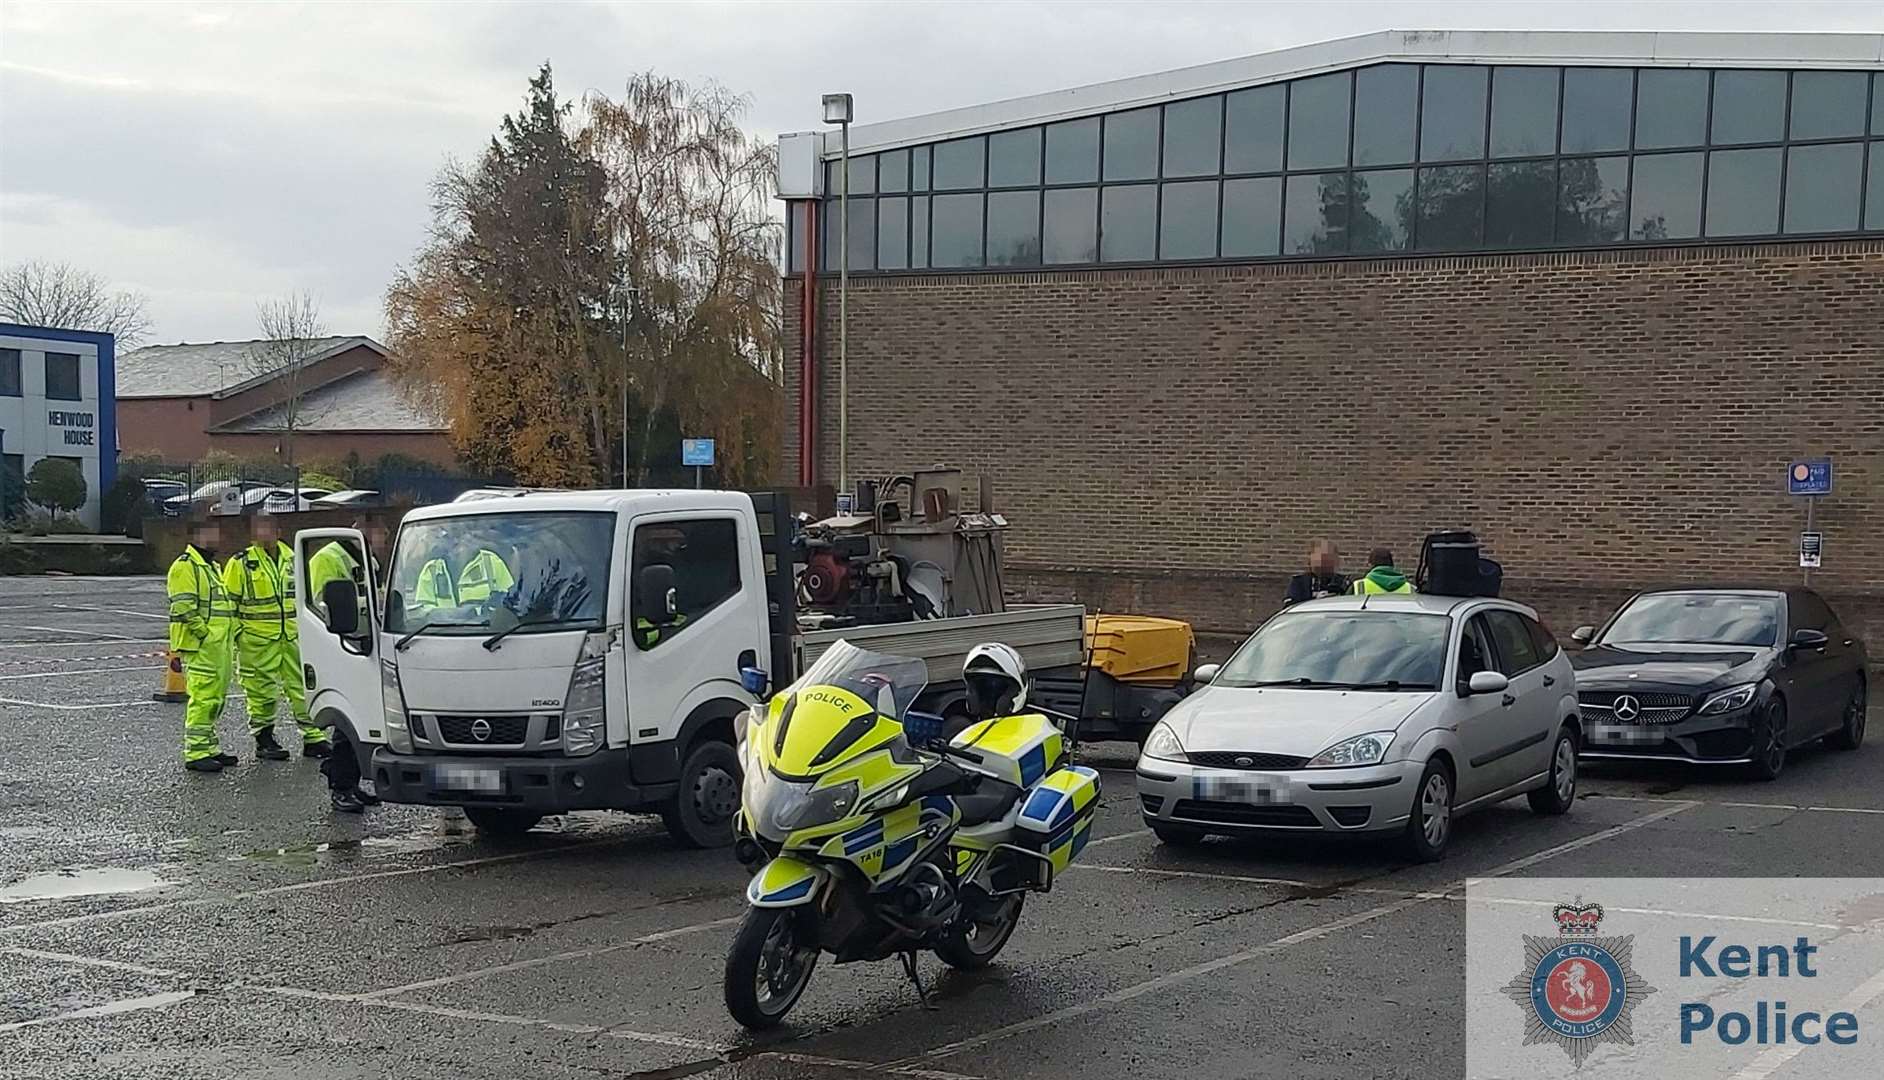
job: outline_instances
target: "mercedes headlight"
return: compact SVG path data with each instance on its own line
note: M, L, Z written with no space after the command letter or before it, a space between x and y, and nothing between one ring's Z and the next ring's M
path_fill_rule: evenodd
M1182 762L1187 760L1186 754L1174 731L1165 723L1161 722L1156 725L1145 741L1142 751L1144 757L1159 760Z
M1394 731L1378 731L1349 738L1326 749L1309 761L1306 767L1349 767L1373 765L1381 762L1395 735Z
M1698 711L1699 715L1717 715L1740 709L1750 704L1758 693L1758 683L1733 687L1709 696Z

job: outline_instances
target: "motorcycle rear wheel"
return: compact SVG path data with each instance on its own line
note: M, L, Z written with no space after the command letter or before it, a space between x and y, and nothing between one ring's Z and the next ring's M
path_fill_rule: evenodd
M934 950L938 957L956 970L971 971L985 968L994 961L1017 927L1025 901L1025 894L1017 893L997 898L980 897L966 926L953 929L935 945Z
M736 1021L749 1029L762 1030L778 1026L809 984L818 959L817 947L800 945L807 913L797 908L750 908L743 919L727 955L724 978L724 999L729 1012Z

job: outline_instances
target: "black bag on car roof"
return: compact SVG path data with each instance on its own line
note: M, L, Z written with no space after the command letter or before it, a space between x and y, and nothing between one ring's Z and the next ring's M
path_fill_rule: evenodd
M1502 567L1496 562L1481 555L1479 541L1474 533L1464 530L1447 530L1431 533L1423 540L1418 568L1415 576L1416 588L1423 593L1467 597L1497 597L1502 589Z

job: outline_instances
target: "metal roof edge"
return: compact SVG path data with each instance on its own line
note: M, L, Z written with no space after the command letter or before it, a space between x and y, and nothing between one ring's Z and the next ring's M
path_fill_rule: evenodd
M316 363L340 354L354 348L363 346L375 352L383 359L389 356L388 350L373 339L364 335L349 336L303 361L303 366ZM222 400L242 393L280 377L286 368L278 368L251 377L243 381L213 392L209 396L214 400ZM318 385L324 386L358 373L350 372Z
M1082 117L1383 62L1432 62L1540 64L1560 63L1791 68L1884 68L1884 33L1843 33L1668 31L1386 30L1082 86L850 127L851 154L866 153L1016 127ZM836 156L835 139L827 139L826 158Z

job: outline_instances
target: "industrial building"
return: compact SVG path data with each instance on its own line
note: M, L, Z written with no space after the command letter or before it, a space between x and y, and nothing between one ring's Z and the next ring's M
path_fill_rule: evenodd
M1418 538L1437 527L1472 527L1506 568L1506 594L1536 604L1563 635L1649 582L1737 579L1798 581L1805 501L1787 494L1790 461L1831 458L1834 490L1815 507L1824 563L1811 580L1877 641L1884 626L1884 186L1884 34L1389 32L904 119L876 119L860 93L845 176L839 126L780 138L781 194L788 200L787 381L796 412L785 450L800 483L839 483L944 460L987 475L1012 520L1010 585L1031 597L1187 615L1206 630L1242 632L1273 609L1312 538L1334 538L1355 573L1369 546L1388 543L1410 564ZM841 358L839 267L849 272Z
M114 337L110 334L0 323L0 524L22 508L25 477L43 457L67 458L79 467L86 484L86 502L76 515L92 529L99 526L100 496L115 480L116 409L114 387Z

